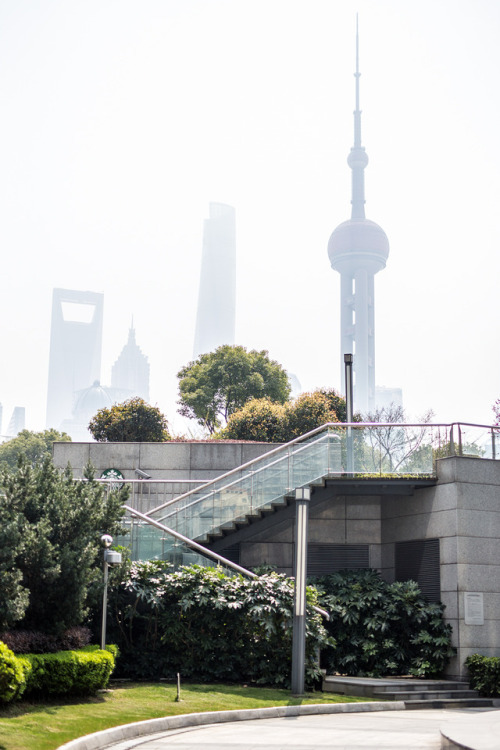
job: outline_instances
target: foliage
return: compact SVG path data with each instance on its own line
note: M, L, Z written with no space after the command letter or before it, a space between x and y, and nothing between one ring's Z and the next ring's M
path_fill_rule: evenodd
M273 402L268 398L250 400L245 405L230 416L226 427L215 436L222 438L277 443L287 442L286 425L286 410L284 405Z
M22 665L11 650L0 640L0 703L4 703L9 702L21 696L25 686L25 673Z
M468 669L470 685L471 689L477 690L483 696L492 697L496 697L500 696L500 657L488 657L477 654L471 654L465 661L465 665Z
M129 577L119 590L109 595L114 614L108 621L110 636L120 646L122 672L131 677L174 676L178 671L187 679L245 681L286 687L290 682L293 603L293 581L275 573L249 580L240 576L230 577L218 570L192 566L173 572L168 563L151 561L132 565ZM318 648L328 642L320 615L311 608L316 602L316 591L308 589L308 609L306 663L306 676L309 684L314 683L320 675L316 661Z
M98 690L106 687L115 665L115 657L111 649L102 650L95 646L90 646L80 650L69 650L46 654L29 654L24 657L31 665L31 672L26 689L26 695L40 694L47 695L92 695Z
M412 581L386 584L374 570L344 571L315 580L320 592L319 603L331 614L326 626L328 632L336 638L336 646L327 648L322 655L323 665L329 673L336 672L353 676L379 676L409 674L421 677L434 677L440 675L454 652L451 646L451 627L443 622L443 604L428 603L422 595L416 583Z
M87 615L89 603L89 593L99 590L101 577L98 561L100 556L100 537L103 533L118 534L122 529L120 521L124 513L123 506L127 496L127 489L106 494L102 485L95 481L90 466L85 471L85 481L74 482L70 469L61 474L47 458L42 466L33 468L22 458L15 473L4 471L0 474L0 606L0 629L5 630L15 625L19 628L59 634L71 627L81 625ZM14 577L9 572L9 564L14 572Z
M41 432L33 432L25 429L18 433L16 437L9 440L0 445L0 468L8 468L12 470L16 470L20 456L23 455L32 467L41 465L45 459L52 457L52 446L55 441L66 442L71 441L71 437L65 433L52 429L45 430Z
M101 442L163 442L171 439L168 430L167 418L161 413L158 407L149 405L141 397L134 397L108 408L100 408L90 422L88 429L96 441Z
M60 635L43 633L38 631L18 630L8 631L0 633L0 640L4 642L15 654L38 653L49 653L64 650L71 650L83 648L89 644L91 639L91 632L89 628L75 626L67 630Z
M251 399L269 398L273 402L284 403L290 395L290 386L287 374L280 364L269 358L267 351L246 350L243 346L224 345L217 348L214 352L203 354L180 370L177 375L179 379L179 413L184 416L196 419L199 424L207 429L211 434L236 411Z
M251 400L230 416L226 428L218 433L216 437L245 440L257 440L274 443L287 442L329 422L345 421L346 415L345 400L333 389L319 389L315 391L304 393L283 405L274 403L269 399Z

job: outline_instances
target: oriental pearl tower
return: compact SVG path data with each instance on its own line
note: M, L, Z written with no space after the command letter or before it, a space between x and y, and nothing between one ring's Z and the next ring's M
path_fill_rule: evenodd
M365 218L364 170L368 163L368 157L361 143L361 112L359 108L359 56L358 31L356 27L356 60L355 85L354 142L347 159L352 172L352 210L350 219L340 224L331 235L328 245L328 253L332 268L340 273L341 375L343 389L345 393L344 354L353 353L354 377L354 408L364 414L375 407L375 354L374 331L374 277L377 272L384 269L389 252L389 244L386 234L380 226Z

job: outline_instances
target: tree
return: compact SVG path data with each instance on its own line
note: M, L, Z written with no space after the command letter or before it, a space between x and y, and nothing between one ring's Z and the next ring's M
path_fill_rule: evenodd
M16 472L2 471L0 480L0 628L17 627L58 634L70 627L82 624L87 614L92 583L96 589L102 576L99 560L102 555L100 540L102 533L117 534L123 531L121 520L128 491L106 493L102 485L94 480L91 470L87 468L84 481L75 482L69 469L62 474L54 467L50 459L46 459L42 466L31 467L23 457Z
M59 441L67 442L71 441L71 437L64 432L59 432L54 429L50 429L39 432L34 432L24 429L16 437L11 439L0 445L0 468L5 467L14 470L17 466L20 455L24 455L31 466L34 467L42 464L45 459L52 456L52 446L54 442Z
M232 439L278 443L286 442L286 410L284 405L265 399L253 399L249 401L240 409L232 414L229 418L226 428L217 433L217 437Z
M403 407L392 403L389 407L380 408L366 415L364 421L375 424L380 423L386 426L369 428L365 430L369 442L372 463L385 471L390 472L396 471L406 463L408 470L411 465L411 458L417 455L424 448L422 444L429 432L426 426L430 423L434 414L430 409L418 419L419 425L415 426L406 426L408 419Z
M226 428L217 433L217 437L234 439L273 442L287 442L329 422L345 421L345 400L333 389L320 389L315 391L301 394L300 396L284 405L273 403L268 399L257 399L249 401L240 409L230 416Z
M120 404L116 404L109 408L101 408L91 420L88 429L96 441L101 442L162 442L170 440L167 419L158 408L147 404L142 398L134 397Z
M272 401L283 404L290 396L290 386L287 374L280 364L270 359L267 351L247 351L245 347L224 345L219 347L213 352L201 355L178 372L180 398L178 402L180 406L178 410L181 415L195 419L212 434L222 423L226 423L231 414L243 407L245 403L254 398L268 398Z

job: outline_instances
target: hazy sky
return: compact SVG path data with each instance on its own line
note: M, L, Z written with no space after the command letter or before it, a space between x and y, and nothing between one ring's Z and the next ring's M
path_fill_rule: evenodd
M3 260L0 285L1 327L0 401L4 404L4 432L14 404L27 407L27 428L44 429L52 289L56 287L104 292L103 384L109 384L112 365L126 341L132 315L139 344L151 363L151 398L181 430L184 424L176 415L177 372L192 356L203 226L210 200L235 205L237 238L237 344L264 349L298 377L304 389L340 385L339 326L339 275L330 268L326 245L333 229L350 216L350 172L346 160L353 138L355 19L359 12L362 136L370 161L366 171L366 214L385 229L391 245L387 268L376 276L376 378L379 385L403 387L405 405L414 417L431 406L440 421L492 422L492 402L500 395L500 186L500 44L500 3L496 0L111 0L1 0L0 9L0 238Z

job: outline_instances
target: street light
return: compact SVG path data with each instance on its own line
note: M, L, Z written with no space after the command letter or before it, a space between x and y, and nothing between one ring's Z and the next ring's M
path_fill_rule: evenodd
M101 542L104 547L103 558L104 585L102 615L101 642L101 649L105 650L106 640L107 599L108 577L109 566L119 565L122 562L121 553L109 549L113 541L112 536L105 534L101 536Z
M291 689L293 695L300 695L304 694L305 668L306 622L306 593L307 559L308 514L311 489L308 487L295 489L296 509L295 568L295 587L292 641L292 668Z

